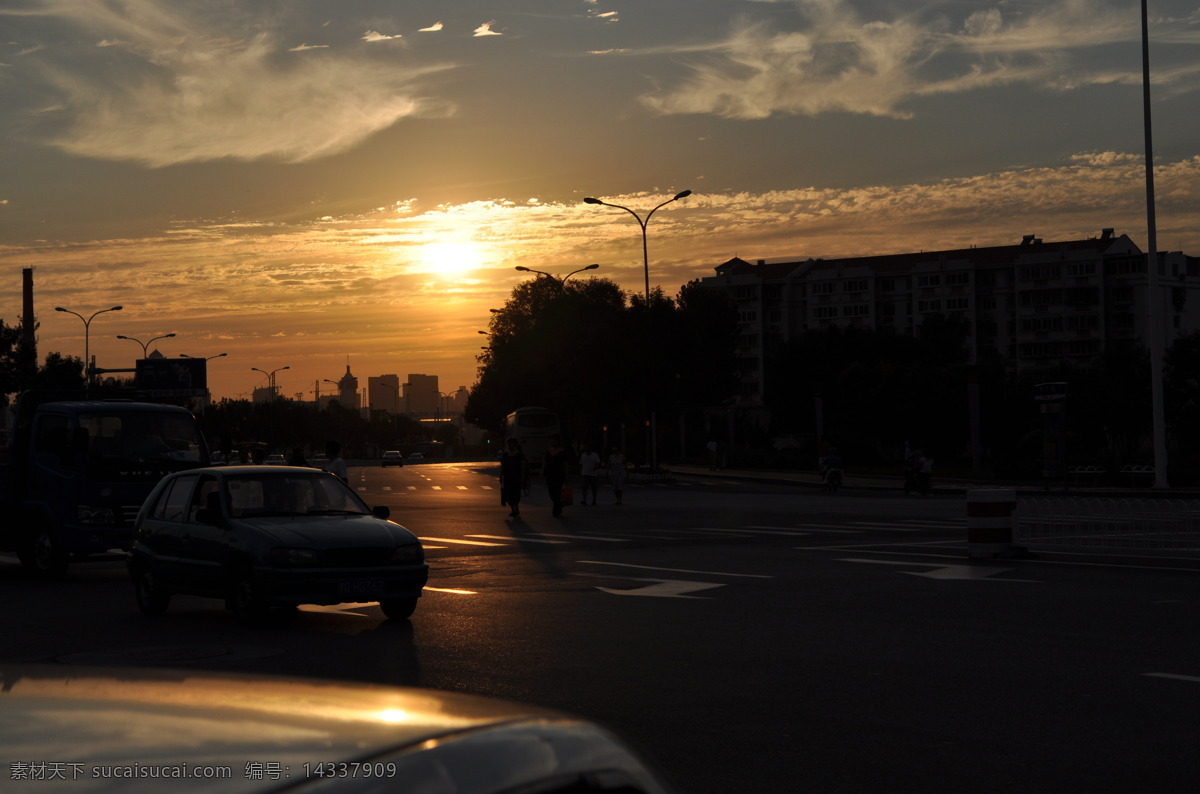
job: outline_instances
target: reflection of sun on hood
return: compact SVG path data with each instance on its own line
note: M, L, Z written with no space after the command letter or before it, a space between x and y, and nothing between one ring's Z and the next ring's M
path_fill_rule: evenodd
M341 516L318 515L314 516L270 516L234 518L234 523L251 528L287 546L322 548L353 547L380 547L406 544L416 542L415 536L401 526L370 515L355 515Z

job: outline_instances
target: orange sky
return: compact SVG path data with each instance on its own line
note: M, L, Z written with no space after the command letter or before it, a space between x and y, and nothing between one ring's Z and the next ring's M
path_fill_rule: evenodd
M114 337L178 336L157 343L166 355L214 356L209 381L215 398L247 396L267 379L251 369L277 370L282 393L311 399L315 382L353 374L438 374L442 392L473 383L487 319L520 279L516 264L561 275L592 263L627 290L642 290L641 230L626 212L581 203L589 195L644 211L688 188L695 194L660 210L650 223L651 282L672 293L727 259L840 256L1015 243L1028 233L1049 240L1095 236L1108 226L1146 245L1138 16L1133 0L1072 0L1066 3L931 2L912 9L859 0L697 1L612 8L599 0L566 0L533 16L480 0L396 3L371 0L337 8L318 0L77 3L72 0L31 0L0 11L6 33L0 59L0 318L15 324L21 311L20 269L34 266L41 351L83 356L83 324L54 306L85 314L121 303L91 325L91 349L101 367L131 367L140 346ZM1200 149L1195 134L1200 83L1200 14L1192 1L1162 0L1152 20L1159 248L1200 255Z

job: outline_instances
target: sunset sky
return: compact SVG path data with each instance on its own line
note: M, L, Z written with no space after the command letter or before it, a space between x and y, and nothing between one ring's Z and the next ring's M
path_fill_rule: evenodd
M315 382L354 375L434 373L445 392L472 384L490 313L523 277L517 264L562 275L592 263L629 291L642 290L641 231L629 213L582 203L586 195L643 211L688 188L695 194L658 211L649 224L650 281L670 294L735 255L748 260L856 255L1017 243L1027 233L1047 240L1088 238L1111 226L1146 247L1140 17L1138 0L929 0L464 0L0 0L0 318L15 325L21 311L21 269L34 266L40 351L84 356L83 323L54 306L84 314L121 303L91 325L91 349L101 367L131 367L142 350L117 334L142 339L176 333L156 345L165 355L211 356L210 385L216 398L247 396L275 368L282 393L311 400ZM1200 0L1149 0L1159 248L1200 255Z

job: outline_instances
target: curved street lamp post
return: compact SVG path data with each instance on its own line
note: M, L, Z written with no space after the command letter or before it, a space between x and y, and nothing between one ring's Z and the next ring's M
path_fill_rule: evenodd
M578 273L597 269L601 266L598 264L591 264L573 271L560 279L552 274L526 267L527 266L515 266L516 271L534 273L540 276L545 276L558 283L560 288L565 286L567 280L572 276Z
M273 397L278 395L275 376L277 372L290 369L290 366L285 366L269 371L269 372L256 367L251 367L251 371L257 371L267 376L270 389Z
M85 319L83 315L63 307L55 307L55 311L71 314L79 318L84 323L85 331L85 391L89 390L93 374L93 370L90 359L90 325L92 320L98 315L103 313L122 310L124 306L119 305L97 311Z
M647 212L644 218L635 211L627 207L603 201L593 197L584 197L584 203L612 207L626 211L633 216L640 226L642 234L644 274L645 280L645 295L648 317L650 305L650 287L648 257L647 225L655 212L662 207L691 195L691 189L680 192ZM657 470L657 441L656 412L652 407L650 419L650 463L652 472Z
M116 338L122 340L134 341L143 347L143 358L148 358L148 347L154 342L161 339L172 338L176 336L175 332L163 335L154 337L147 342L142 342L141 340L123 335L117 335Z

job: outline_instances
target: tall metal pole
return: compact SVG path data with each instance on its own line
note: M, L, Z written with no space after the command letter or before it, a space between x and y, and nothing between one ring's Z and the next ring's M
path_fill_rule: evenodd
M1150 339L1154 465L1154 489L1168 488L1163 387L1162 374L1164 346L1163 333L1163 301L1159 284L1159 259L1157 250L1151 113L1148 13L1146 0L1141 0L1143 91L1147 224L1147 257L1148 285L1147 326Z
M642 233L644 273L644 283L646 307L648 318L652 318L650 303L650 287L648 257L648 242L647 227L650 219L655 212L662 207L691 195L691 189L679 192L670 199L656 206L647 213L644 219L633 210L627 207L606 202L589 196L584 199L585 203L607 206L623 210L632 215L639 225ZM650 417L650 466L652 471L657 471L657 443L656 411L652 405Z
M85 368L84 366L85 393L90 391L90 387L93 373L90 360L90 326L91 322L98 315L103 313L122 310L123 306L118 305L110 308L96 311L90 317L85 318L80 314L71 310L61 307L55 307L55 311L71 314L79 318L84 323L85 331Z

